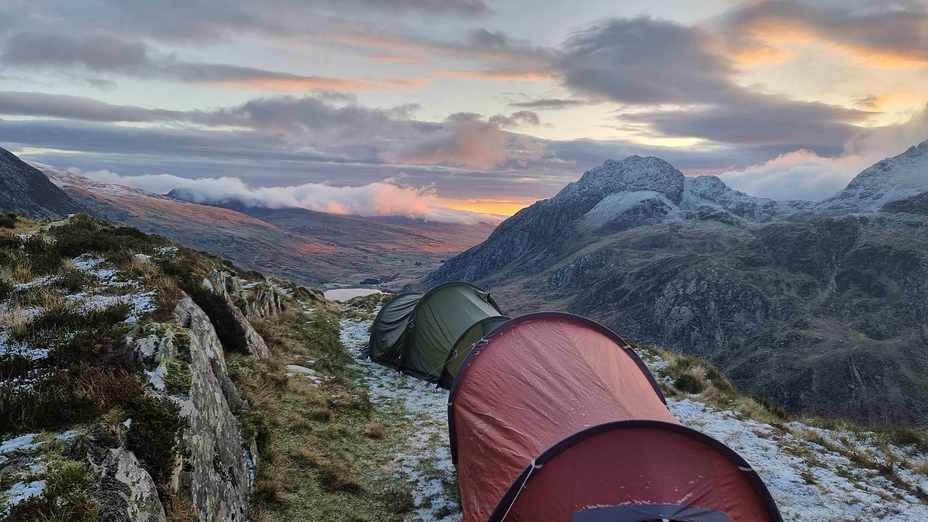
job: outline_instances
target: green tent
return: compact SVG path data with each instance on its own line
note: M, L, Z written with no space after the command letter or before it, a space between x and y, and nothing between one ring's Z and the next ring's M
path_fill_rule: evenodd
M395 367L407 373L432 381L437 381L442 372L455 344L468 329L487 318L501 316L498 306L488 292L468 283L456 282L438 286L424 294L408 293L399 294L383 306L372 324L369 346L370 357L379 363Z
M492 333L503 324L510 320L510 317L500 315L487 317L474 324L463 333L454 344L446 362L438 383L440 387L450 390L454 379L476 343L486 336Z

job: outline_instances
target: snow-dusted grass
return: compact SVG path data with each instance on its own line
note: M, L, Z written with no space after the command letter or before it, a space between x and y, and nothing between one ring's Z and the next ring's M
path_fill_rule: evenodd
M341 321L341 340L355 360L355 364L362 374L361 378L368 388L371 402L381 408L392 408L405 422L409 431L403 446L399 448L393 462L398 475L407 477L412 485L416 516L423 521L456 521L462 519L456 496L457 487L454 468L451 462L447 425L447 392L432 385L371 361L365 353L371 321L346 319Z
M752 417L762 407L748 399L732 402L741 409L730 409L714 405L712 393L717 392L716 384L707 382L705 392L696 394L676 393L677 397L668 399L669 409L682 424L703 432L721 441L740 454L760 475L778 504L785 520L798 521L890 520L895 521L928 520L928 506L925 494L928 489L928 476L923 471L928 463L928 455L921 453L914 447L902 447L888 443L883 436L871 432L832 430L797 421L772 422L770 412ZM660 383L672 388L675 380L672 374L674 364L655 352L643 351L642 357Z
M928 456L913 448L889 444L878 433L832 430L797 421L778 423L750 418L744 411L733 411L708 404L709 396L681 394L668 400L669 409L681 423L720 440L745 458L760 475L773 495L786 521L830 521L863 520L913 521L928 520L928 506L923 492L928 490ZM456 485L448 448L446 392L422 381L370 361L364 352L370 320L342 320L342 341L354 358L370 391L371 401L382 407L394 407L410 424L409 443L399 449L394 461L398 470L413 483L417 516L422 520L459 520L461 516L456 500ZM674 380L667 373L670 364L658 355L649 353L644 358L656 377L667 386L672 386Z

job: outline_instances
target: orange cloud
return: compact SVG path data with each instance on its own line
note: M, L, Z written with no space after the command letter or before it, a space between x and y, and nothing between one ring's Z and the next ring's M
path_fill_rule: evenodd
M748 40L755 44L733 49L730 54L737 65L746 67L774 63L780 63L797 55L794 51L783 47L803 45L814 45L849 55L867 66L890 69L902 69L928 66L928 58L924 49L914 48L909 50L881 49L838 39L812 24L796 20L777 20L761 19L753 22L748 29Z
M258 76L251 78L216 81L211 83L237 89L253 91L266 91L288 93L295 93L311 91L330 91L343 92L376 91L396 89L412 89L419 88L427 84L430 80L422 78L373 80L361 79L346 79L311 76Z
M443 71L439 73L442 76L454 78L478 80L509 81L544 81L553 78L551 72L536 70L500 69L492 69L488 70L455 70Z
M525 198L520 199L465 199L461 200L447 199L442 200L443 205L448 208L483 214L487 214L503 216L510 216L535 202L535 199Z

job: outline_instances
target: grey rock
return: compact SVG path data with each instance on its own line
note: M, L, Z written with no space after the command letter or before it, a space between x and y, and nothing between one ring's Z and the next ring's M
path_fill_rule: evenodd
M189 347L192 382L189 397L181 401L181 414L188 419L189 426L182 436L181 462L177 462L174 486L177 493L188 494L202 521L220 520L239 521L248 519L255 476L255 457L252 453L251 444L243 439L239 422L234 413L234 405L242 403L227 372L221 344L208 317L189 297L184 297L178 304L175 312L177 324L189 331Z
M255 330L241 309L252 310L254 317L261 313L267 313L274 308L274 299L266 291L262 294L264 299L259 310L244 295L240 280L227 272L221 271L214 271L202 281L202 286L223 298L230 315L237 325L236 330L242 334L241 344L248 353L256 357L263 358L269 357L270 351L262 337Z

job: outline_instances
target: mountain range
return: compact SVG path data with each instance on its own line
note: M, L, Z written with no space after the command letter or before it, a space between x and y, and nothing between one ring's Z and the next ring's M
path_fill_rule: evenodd
M190 195L176 190L163 196L120 185L97 182L70 171L42 166L44 172L74 202L94 215L112 222L128 225L231 260L243 267L292 279L307 284L343 283L354 284L367 280L400 287L428 273L449 256L460 252L486 238L495 225L490 221L473 224L441 223L396 216L370 217L331 214L299 208L273 208L251 207L232 201L217 205L193 202Z
M451 259L423 280L424 287L452 280L468 280L494 290L501 302L515 304L509 316L545 309L564 309L599 320L627 337L711 358L741 389L795 413L850 418L876 425L928 423L928 234L928 145L927 141L863 171L839 194L823 202L782 202L754 197L731 189L715 176L688 177L660 158L634 156L594 168L550 199L539 201L503 222L486 241Z

